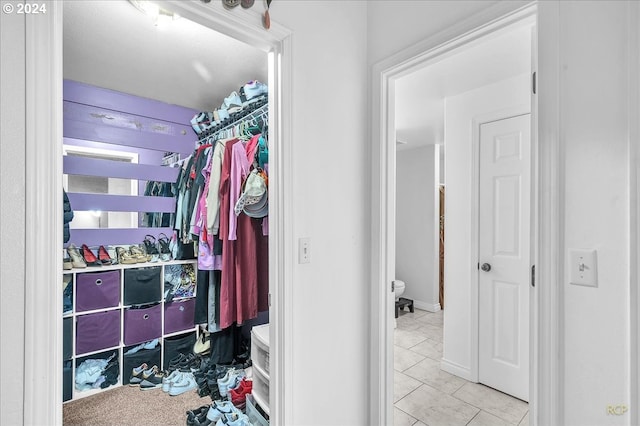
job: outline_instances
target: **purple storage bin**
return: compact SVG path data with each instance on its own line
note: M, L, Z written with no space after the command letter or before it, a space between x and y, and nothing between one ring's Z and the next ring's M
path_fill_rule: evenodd
M165 312L164 333L167 334L189 329L191 329L195 326L194 322L195 302L195 298L185 300L172 302L165 305Z
M76 333L76 355L113 347L120 345L120 310L109 311L77 316Z
M148 308L134 309L124 309L124 345L133 345L155 339L162 335L161 305L158 304Z
M118 306L120 297L120 274L117 269L112 271L84 273L77 274L76 293L76 311L78 312Z

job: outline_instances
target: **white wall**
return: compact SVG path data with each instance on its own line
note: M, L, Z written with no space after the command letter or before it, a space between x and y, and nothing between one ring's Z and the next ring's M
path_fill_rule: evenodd
M529 74L520 76L445 99L445 179L446 183L445 202L445 260L444 271L446 308L444 312L444 333L443 368L471 380L476 373L472 353L473 333L477 326L477 320L471 312L477 312L472 303L473 277L477 272L477 247L472 247L472 237L473 185L477 185L477 177L473 175L473 120L487 114L503 111L523 105L529 105ZM510 113L504 111L505 117Z
M630 37L638 23L630 20L632 2L560 2L559 40L560 60L557 71L560 79L559 99L540 96L540 108L559 108L559 133L564 171L561 177L564 213L562 228L565 262L562 301L564 312L563 345L564 425L629 425L629 413L623 416L607 415L607 404L631 404L629 392L630 383L629 304L629 147L630 127L638 124L638 115L630 115L630 101L637 103L638 94L630 89L630 79L638 79L638 65L628 63L631 50L638 51L638 39L630 43ZM568 251L572 248L592 248L597 250L598 288L569 285ZM630 141L637 145L637 139Z
M396 278L405 282L406 286L404 297L414 300L415 307L435 312L439 310L438 255L438 230L437 225L439 198L438 180L439 174L439 145L429 145L422 147L397 151L396 168Z
M292 140L294 170L288 176L294 183L294 226L296 236L311 238L311 263L296 266L294 271L293 308L293 343L294 363L286 367L292 369L294 385L288 391L293 398L293 417L291 425L367 425L368 342L369 242L369 177L367 126L366 2L356 1L335 2L315 1L274 1L271 6L271 17L293 31L293 95Z
M0 65L0 115L2 122L0 129L0 168L2 172L0 180L0 281L0 340L2 344L0 348L0 398L2 405L0 412L3 424L22 424L23 414L23 378L22 374L24 363L24 295L25 263L34 261L26 258L24 235L25 199L25 82L25 53L24 49L25 25L24 15L1 13L0 18L0 50L2 57Z

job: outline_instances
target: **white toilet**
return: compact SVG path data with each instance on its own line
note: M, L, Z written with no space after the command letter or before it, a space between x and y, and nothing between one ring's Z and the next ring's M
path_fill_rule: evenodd
M397 302L404 292L405 290L405 282L401 280L393 280L394 286L395 299Z

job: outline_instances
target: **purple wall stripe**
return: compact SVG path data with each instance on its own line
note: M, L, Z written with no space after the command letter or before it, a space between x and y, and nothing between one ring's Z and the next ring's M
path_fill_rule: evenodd
M63 170L64 174L94 176L157 181L164 182L175 182L180 169L166 166L156 166L97 159L84 157L68 156L63 156Z
M89 210L120 212L175 212L175 197L137 196L114 195L100 194L78 193L68 193L69 200L74 211L91 211Z
M169 104L155 100L140 97L69 80L63 80L63 99L69 101L105 108L117 111L139 115L172 122L175 123L188 124L193 116L200 111L181 106Z
M161 232L171 238L173 231L171 228L121 228L117 229L70 229L70 239L68 244L72 243L79 247L84 243L91 247L103 245L111 245L115 246L120 245L138 244L142 243L146 235L151 235L157 238Z
M134 131L129 129L70 120L64 119L63 126L63 137L69 138L108 143L115 145L127 146L166 152L178 152L188 154L194 151L197 138L193 133L185 135L175 136L156 133Z

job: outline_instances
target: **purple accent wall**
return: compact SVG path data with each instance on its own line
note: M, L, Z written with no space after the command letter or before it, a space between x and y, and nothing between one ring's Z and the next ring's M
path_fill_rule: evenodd
M63 159L63 169L65 174L131 179L148 180L175 183L180 169L174 167L127 163L123 162L71 156L65 156Z
M161 232L168 236L170 239L174 231L170 228L142 228L96 229L70 229L70 239L68 244L72 243L79 247L84 243L91 247L103 245L110 245L114 246L123 245L138 244L142 243L146 235L151 235L157 238Z
M69 80L63 80L63 86L64 100L132 114L139 115L181 124L188 124L192 118L198 111L181 106L164 103L156 100L139 97L124 93L85 84Z
M76 211L88 211L92 210L118 212L166 212L173 213L175 210L175 197L136 196L111 195L99 194L73 193L67 193L72 207Z

